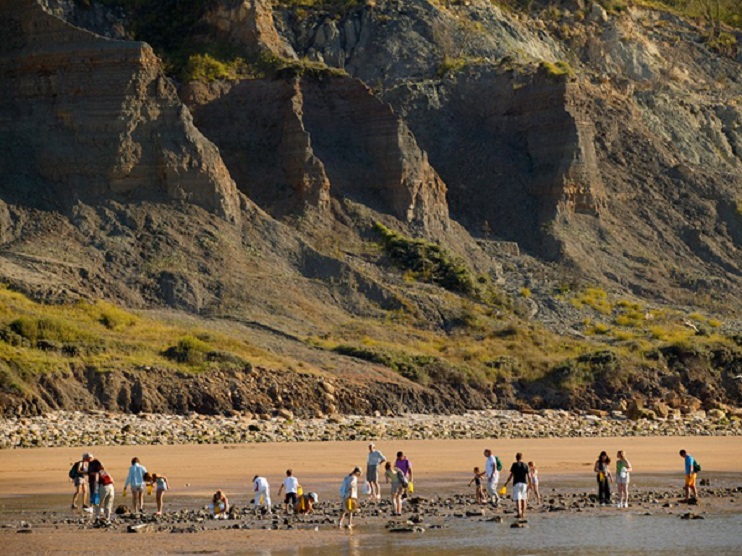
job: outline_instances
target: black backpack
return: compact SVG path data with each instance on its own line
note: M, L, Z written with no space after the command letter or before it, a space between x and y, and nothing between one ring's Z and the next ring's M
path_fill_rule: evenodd
M698 473L701 471L701 467L700 463L696 460L694 458L693 467L693 473Z
M73 480L83 476L79 471L79 467L82 462L82 461L78 462L75 462L70 469L68 473L68 477Z

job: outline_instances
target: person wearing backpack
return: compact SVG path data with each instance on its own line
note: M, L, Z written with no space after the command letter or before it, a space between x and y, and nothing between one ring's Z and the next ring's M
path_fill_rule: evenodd
M73 509L77 509L77 499L81 494L81 500L83 511L91 511L91 508L86 504L87 480L88 462L92 461L92 454L87 453L83 453L80 461L74 463L67 474L72 481L76 489L73 495L71 507Z
M685 502L689 502L691 499L691 491L693 495L692 498L697 499L696 479L697 475L701 468L697 461L683 449L681 449L678 454L684 459L685 467L685 484L684 488L685 498Z
M490 449L484 449L484 455L486 459L485 472L487 489L492 502L495 507L499 506L500 497L497 491L497 485L499 481L499 472L502 468L502 464L498 457L493 455Z

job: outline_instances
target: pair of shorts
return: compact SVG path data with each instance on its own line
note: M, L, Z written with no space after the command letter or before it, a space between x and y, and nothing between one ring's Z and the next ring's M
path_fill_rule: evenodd
M143 493L144 491L144 484L140 485L131 485L131 492L134 493Z
M371 465L367 465L366 478L367 481L373 483L378 483L378 465Z
M286 493L284 503L287 504L291 503L292 504L296 504L298 501L297 493L293 492L291 493Z
M694 473L689 474L691 475L686 475L685 484L686 487L695 487L696 485L696 474Z
M74 486L77 487L83 486L87 484L89 482L88 481L87 477L82 476L80 477L76 477L73 481Z
M513 485L512 496L514 501L527 500L528 483L517 483Z

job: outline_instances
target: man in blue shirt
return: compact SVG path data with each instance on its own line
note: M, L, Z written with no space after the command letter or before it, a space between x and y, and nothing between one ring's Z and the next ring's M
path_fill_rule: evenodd
M697 499L696 480L696 474L694 471L694 458L683 449L680 449L679 455L684 458L685 468L685 485L684 489L685 495L685 501L688 502L691 498L690 493L693 492L693 498Z

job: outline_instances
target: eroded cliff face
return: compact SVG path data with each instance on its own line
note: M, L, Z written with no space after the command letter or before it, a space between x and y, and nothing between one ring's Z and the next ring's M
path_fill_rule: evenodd
M305 203L323 210L329 208L330 197L347 198L394 217L428 235L444 232L449 226L446 187L406 125L389 106L372 95L370 90L359 81L343 77L289 77L284 79L244 81L238 84L214 87L191 85L182 95L191 106L198 127L218 145L239 187L260 205L276 216L300 212Z
M219 0L214 6L207 9L205 21L232 42L256 53L267 51L273 55L288 58L297 58L290 44L279 35L275 26L270 0Z
M1 189L6 200L43 208L68 206L76 201L109 198L184 201L201 206L232 222L239 220L240 200L236 188L214 145L205 139L193 125L189 112L179 100L173 86L164 75L159 61L148 45L138 42L110 40L73 26L44 11L36 1L16 0L3 3L0 9L0 71L3 77L0 92L0 132L4 148L0 154Z

